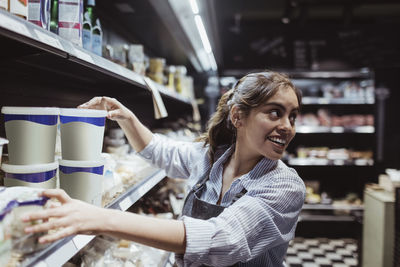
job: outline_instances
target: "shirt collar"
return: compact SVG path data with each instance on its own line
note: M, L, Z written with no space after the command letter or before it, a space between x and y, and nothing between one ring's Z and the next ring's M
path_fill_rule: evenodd
M277 164L278 164L278 160L274 160L264 157L255 165L255 167L247 173L237 179L241 180L248 177L251 179L255 179L267 173L276 168ZM234 151L235 145L235 143L234 143L226 149L227 146L221 147L221 148L217 150L216 155L217 155L219 156L215 162L214 165L216 170L224 164ZM221 153L225 147L226 151L221 154ZM218 155L218 151L220 154Z

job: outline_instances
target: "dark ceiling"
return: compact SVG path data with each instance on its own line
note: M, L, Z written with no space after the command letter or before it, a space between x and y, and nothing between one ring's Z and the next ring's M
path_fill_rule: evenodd
M211 42L218 66L218 72L220 76L240 73L250 69L276 68L285 69L340 69L366 67L382 67L393 65L400 66L400 0L368 0L364 1L322 0L197 0ZM144 44L149 55L164 57L169 64L183 64L189 67L189 71L195 72L188 58L191 46L178 25L174 13L166 0L120 0L116 1L98 0L99 12L104 21L130 41ZM123 11L130 8L130 12ZM282 22L285 17L287 23Z

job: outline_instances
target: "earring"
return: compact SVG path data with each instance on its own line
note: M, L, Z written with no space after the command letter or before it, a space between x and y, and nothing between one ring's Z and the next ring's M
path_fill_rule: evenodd
M234 126L237 127L238 119L236 118L234 122Z

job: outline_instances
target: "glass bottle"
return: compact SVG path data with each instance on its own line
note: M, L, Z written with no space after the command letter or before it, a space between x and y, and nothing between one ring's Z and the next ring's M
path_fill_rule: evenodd
M56 34L58 34L58 0L53 0L51 1L51 5L50 26L50 31Z

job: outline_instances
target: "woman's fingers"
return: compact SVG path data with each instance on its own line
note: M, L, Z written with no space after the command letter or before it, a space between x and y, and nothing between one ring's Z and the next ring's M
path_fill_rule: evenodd
M52 217L60 217L64 216L65 212L61 207L57 208L54 208L37 211L30 213L25 214L21 217L24 222L27 222L35 220L45 220Z
M103 97L95 97L90 100L87 102L79 106L78 107L78 108L95 109L101 109L109 111L121 107L121 105L115 98L111 98L106 96L101 96Z
M101 105L102 97L95 97L93 98L87 102L82 104L77 107L79 108L93 108L97 107Z
M115 110L109 111L107 115L108 120L109 119L116 120L120 119L124 119L125 117L122 110L121 109L117 109Z
M36 225L30 226L25 228L25 232L28 233L32 233L43 232L59 228L65 227L70 225L65 217L61 218L53 218L47 221Z
M39 238L39 243L48 243L53 242L62 238L75 234L75 231L73 227L72 226L68 226L68 227L61 229L60 230L50 234L48 234Z
M51 198L55 198L61 202L61 204L64 204L71 201L72 200L64 190L60 189L47 189L42 192L42 195Z

